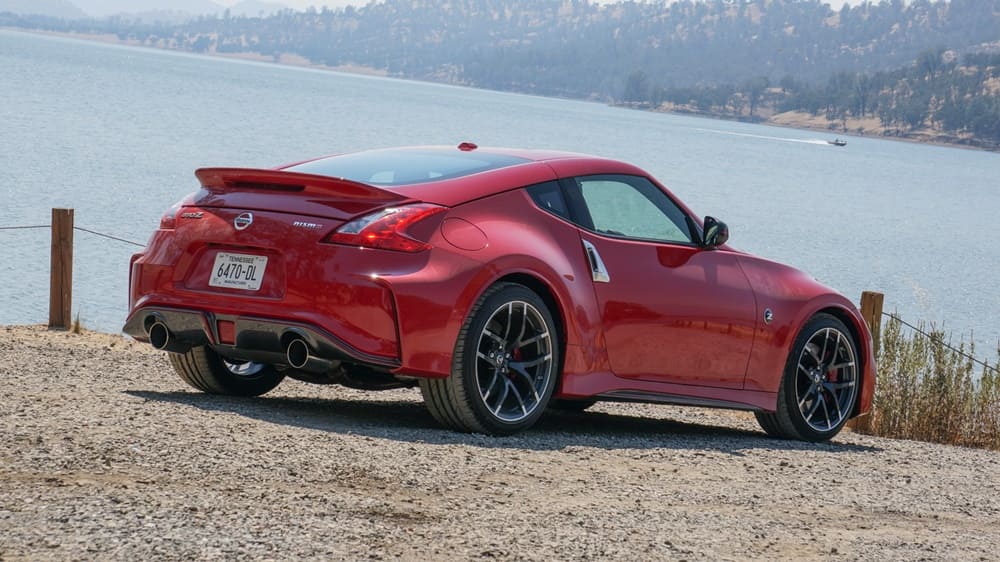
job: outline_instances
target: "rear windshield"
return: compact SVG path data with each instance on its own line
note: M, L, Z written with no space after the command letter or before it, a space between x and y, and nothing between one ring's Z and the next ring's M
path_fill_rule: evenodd
M513 156L474 152L410 149L387 149L334 156L297 165L284 170L346 179L378 186L398 186L450 179L522 163L529 160Z

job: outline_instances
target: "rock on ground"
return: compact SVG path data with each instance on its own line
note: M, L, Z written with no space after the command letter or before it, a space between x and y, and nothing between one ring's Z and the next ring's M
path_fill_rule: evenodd
M662 406L602 404L583 414L549 413L534 430L507 439L461 434L437 428L414 390L368 393L287 381L263 398L243 399L211 396L189 389L173 373L163 354L115 335L54 333L38 327L0 327L0 560L89 559L292 559L692 559L995 560L1000 549L1000 453L869 437L846 432L829 444L816 445L767 439L747 414Z

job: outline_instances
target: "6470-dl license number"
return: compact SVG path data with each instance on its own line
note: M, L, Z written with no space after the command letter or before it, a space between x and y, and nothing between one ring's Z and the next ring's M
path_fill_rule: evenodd
M216 256L212 272L209 281L210 286L256 291L260 289L268 260L266 256L226 253L219 252Z

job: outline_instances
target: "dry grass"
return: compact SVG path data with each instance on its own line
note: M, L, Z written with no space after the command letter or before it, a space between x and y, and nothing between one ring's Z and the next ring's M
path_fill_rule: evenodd
M896 319L892 319L882 326L882 338L878 360L878 372L873 416L858 430L875 435L1000 450L1000 348L997 361L986 368L945 346L950 340L944 332L933 328L926 330L932 337L909 331ZM974 346L960 342L956 347L964 353L975 356Z

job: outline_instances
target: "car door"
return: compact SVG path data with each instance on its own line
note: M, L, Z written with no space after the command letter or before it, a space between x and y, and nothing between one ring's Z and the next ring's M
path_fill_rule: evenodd
M616 376L654 381L741 389L752 345L757 314L754 294L732 251L721 249L704 249L694 240L696 228L685 212L648 178L624 175L581 176L561 182L581 228L582 245L594 271L594 288L600 308L610 364Z

